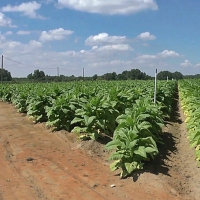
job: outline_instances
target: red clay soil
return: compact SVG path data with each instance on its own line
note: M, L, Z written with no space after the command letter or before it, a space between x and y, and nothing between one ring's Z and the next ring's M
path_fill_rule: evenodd
M182 199L171 185L164 178L148 172L142 173L137 181L133 182L133 178L129 178L121 180L116 172L111 172L109 168L109 164L104 156L96 156L88 150L80 147L85 146L79 141L74 141L75 137L71 133L61 132L52 133L51 131L45 128L44 124L32 124L25 115L17 113L16 109L10 104L0 102L0 200L68 200L102 200L120 200L124 199L131 200L171 200ZM95 144L91 142L87 144Z

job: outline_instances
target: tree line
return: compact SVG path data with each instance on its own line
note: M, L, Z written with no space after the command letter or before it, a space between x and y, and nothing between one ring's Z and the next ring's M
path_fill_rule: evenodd
M90 77L81 77L83 76L75 77L74 75L70 76L66 76L62 75L58 76L53 76L45 75L45 73L43 71L35 70L33 74L32 73L27 76L27 78L30 80L41 81L66 81L83 80L108 80L106 81L113 80L149 80L155 78L153 77L152 77L143 72L142 72L138 69L132 69L129 71L123 71L122 73L118 74L115 72L109 73L99 76L96 73L94 76ZM157 74L157 77L159 80L174 79L178 80L183 78L183 76L180 72L176 72L172 73L168 71L162 71Z
M39 69L36 70L25 78L12 78L11 73L8 71L4 69L0 69L0 77L1 75L1 70L2 72L2 81L6 81L21 82L63 82L67 81L92 80L108 80L106 81L115 80L149 80L154 78L141 71L138 69L131 69L130 71L126 70L119 74L115 72L110 73L106 73L100 76L96 74L94 76L90 77L85 77L79 76L77 77L73 75L69 76L59 75L61 76L55 76L45 75L44 71L40 71ZM192 75L183 75L179 72L172 72L174 73L167 71L160 71L157 75L157 79L160 80L164 80L168 79L170 80L174 79L179 80L179 79L196 78L200 78L200 74Z

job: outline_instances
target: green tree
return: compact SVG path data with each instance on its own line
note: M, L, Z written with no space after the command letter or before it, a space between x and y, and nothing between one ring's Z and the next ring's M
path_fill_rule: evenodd
M11 81L12 79L11 73L8 71L4 69L2 69L4 70L0 69L0 76L2 76L2 81Z
M167 77L170 81L173 77L174 78L172 73L168 71L162 71L157 74L157 79L160 80L167 80Z
M93 80L97 80L98 79L98 75L96 73L92 78Z
M28 80L29 79L39 80L37 81L45 80L45 73L43 71L39 71L38 68L36 71L35 69L33 75L32 73L27 76Z
M162 71L157 74L157 79L160 80L167 80L167 76L169 80L174 79L178 80L183 78L183 75L179 72L175 71L177 72L172 73L168 71Z
M173 73L173 78L177 80L182 79L183 79L183 77L182 73L176 71L176 72Z
M122 72L122 74L119 74L118 77L119 80L144 80L151 79L151 77L147 75L145 74L147 73L142 72L138 69L131 69L131 71L127 71L127 70Z
M32 73L27 76L28 79L33 79L33 77Z
M126 76L123 74L118 74L117 79L120 80L127 80Z

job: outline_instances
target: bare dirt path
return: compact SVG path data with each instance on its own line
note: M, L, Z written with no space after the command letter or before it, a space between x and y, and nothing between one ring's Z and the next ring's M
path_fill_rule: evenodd
M161 169L159 175L154 174L144 170L137 179L131 178L120 180L116 173L110 172L107 160L107 155L100 144L98 145L93 142L84 143L76 142L74 136L69 133L61 132L52 133L41 124L36 125L28 121L27 117L21 114L17 113L15 108L11 105L6 103L0 102L0 200L46 200L64 200L68 199L89 200L100 199L119 200L123 199L132 200L167 200L184 199L183 193L180 193L176 184L170 184L174 181L167 176L174 171L168 171L167 175ZM98 154L98 150L103 151ZM114 187L110 186L114 183ZM159 166L154 167L159 169Z
M177 100L174 106L174 114L171 120L167 126L164 130L164 137L165 145L161 147L161 154L158 160L159 162L157 166L157 171L161 179L165 179L170 185L174 187L174 193L180 195L183 200L200 200L200 168L198 168L198 164L195 159L194 153L194 149L191 149L187 138L187 134L184 114L181 108L181 103Z

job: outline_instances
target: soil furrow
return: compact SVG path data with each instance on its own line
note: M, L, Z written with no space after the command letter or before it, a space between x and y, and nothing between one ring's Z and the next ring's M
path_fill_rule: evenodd
M199 181L200 170L197 165L194 154L194 149L191 149L187 137L187 131L185 122L185 118L181 106L181 104L178 99L174 103L174 108L173 106L174 111L170 121L167 126L164 130L165 135L164 136L164 141L165 145L161 147L161 154L159 160L159 169L158 169L160 177L167 180L169 184L171 184L174 188L173 193L179 195L181 199L188 200L200 200L200 179Z

